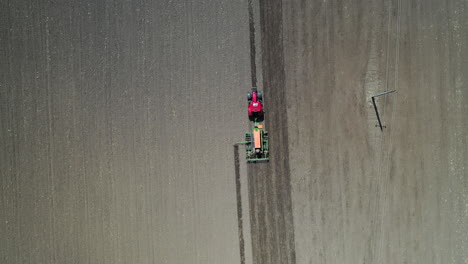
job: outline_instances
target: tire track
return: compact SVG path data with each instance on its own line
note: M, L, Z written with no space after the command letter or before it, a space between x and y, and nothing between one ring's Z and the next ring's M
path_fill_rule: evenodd
M240 174L239 153L239 149L238 144L234 144L234 156L235 178L236 191L237 205L237 214L239 237L240 259L240 264L245 264L245 246L243 230L243 221L242 206L241 187Z
M263 87L267 104L265 105L268 115L266 122L266 127L270 132L272 156L269 164L255 164L248 166L249 188L249 199L253 217L251 219L253 259L255 263L274 263L287 264L296 262L292 208L289 160L287 117L286 111L287 107L285 88L285 80L282 29L282 0L266 1L260 0L260 9ZM275 107L269 109L268 104Z
M234 156L235 178L236 191L237 209L238 234L239 238L240 263L245 264L246 260L245 251L245 244L243 222L243 216L241 184L240 173L239 150L239 144L234 144ZM256 89L257 87L256 54L255 33L255 24L253 7L252 0L248 0L249 31L250 53L251 75L251 84L252 88ZM251 219L254 217L250 217L251 221L255 221Z
M249 23L249 27L250 49L251 71L252 87L257 87L257 81L256 60L256 55L255 34L255 24L252 0L248 0L248 7Z

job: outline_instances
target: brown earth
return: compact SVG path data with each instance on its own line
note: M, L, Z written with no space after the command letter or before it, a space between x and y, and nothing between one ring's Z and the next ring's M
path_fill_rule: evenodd
M353 1L278 1L260 1L262 20L263 74L273 157L268 165L254 165L249 168L253 257L256 263L468 263L468 210L467 145L468 131L467 45L466 37L467 11L464 1L391 1L387 2ZM388 90L398 91L376 99L385 129L380 131L370 96Z
M40 2L0 1L0 263L240 263L242 251L247 263L468 263L468 172L468 85L466 0L319 1L253 1L256 25L257 71L258 88L264 90L272 156L269 164L240 165L240 179L236 182L232 144L240 140L248 125L244 93L250 88L251 79L248 1L90 1ZM240 251L236 199L242 193L243 207L245 249ZM376 99L385 128L380 132L370 99L373 94L394 89L398 92ZM243 188L249 187L236 195L236 183Z
M285 64L285 85L288 116L289 155L296 258L299 263L468 263L468 231L468 113L467 16L466 1L413 0L409 1L394 0L390 1L283 1L283 40ZM381 131L376 126L376 116L370 100L373 94L394 89L398 92L376 99L385 128Z
M1 1L0 86L0 146L1 196L0 263L239 263L235 188L232 143L241 139L247 125L244 93L250 86L250 68L247 4L235 1L67 1L53 4L49 1Z

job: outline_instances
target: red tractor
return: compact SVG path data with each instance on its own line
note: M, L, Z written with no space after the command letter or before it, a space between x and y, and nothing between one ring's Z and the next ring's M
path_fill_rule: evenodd
M248 108L248 112L249 120L251 121L258 122L262 122L264 119L264 113L263 109L262 94L260 91L253 90L252 92L248 92L247 97L249 103Z

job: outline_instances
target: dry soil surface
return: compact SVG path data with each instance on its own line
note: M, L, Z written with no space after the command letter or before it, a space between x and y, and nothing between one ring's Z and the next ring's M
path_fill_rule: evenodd
M1 216L0 233L0 263L240 263L232 144L242 138L247 126L244 94L250 87L249 31L247 3L240 1L60 1L1 1L0 10L0 127Z
M456 0L393 0L389 1L283 1L282 39L284 48L285 90L288 120L289 158L296 255L297 263L468 263L468 90L467 2ZM370 96L388 90L397 92L377 98L377 105L385 128L380 132Z
M245 93L251 86L250 34L248 0L170 1L50 1L0 0L0 263L240 263L244 258L246 263L413 263L468 264L468 82L467 3L463 0L320 1L288 0L252 1L256 35L257 86L264 91L267 115L265 123L270 132L272 157L270 163L240 165L242 192L236 192L233 143L241 140L247 127ZM370 96L388 90L397 90L376 100L384 128L380 131ZM241 194L245 244L239 241L237 195Z
M256 263L468 263L468 129L467 1L420 1L278 1L261 1L263 80L267 113L267 126L270 130L272 155L270 164L249 166L249 185L253 254ZM397 92L376 98L376 102L384 127L383 131L379 130L371 96L389 90Z

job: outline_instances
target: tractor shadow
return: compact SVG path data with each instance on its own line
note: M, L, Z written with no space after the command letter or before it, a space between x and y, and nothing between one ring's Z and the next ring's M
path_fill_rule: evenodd
M266 113L264 110L263 115L259 116L249 116L248 115L249 121L256 123L254 122L260 123L264 121L265 119Z

